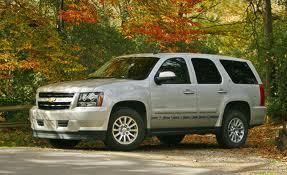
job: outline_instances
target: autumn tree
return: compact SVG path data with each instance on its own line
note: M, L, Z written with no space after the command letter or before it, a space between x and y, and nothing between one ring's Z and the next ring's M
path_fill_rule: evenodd
M59 15L63 20L63 21L72 23L76 24L85 23L96 23L98 19L97 15L97 10L89 0L74 1L68 0L66 2L65 8L61 9L59 9Z
M148 0L146 1L136 1L133 5L129 7L129 19L128 23L123 29L126 34L132 37L136 35L143 35L148 36L151 41L155 41L159 42L162 47L167 47L167 50L170 49L174 51L176 50L174 43L180 42L185 43L189 43L194 40L197 40L202 32L199 28L200 25L196 18L199 15L205 11L200 5L203 0L174 0L154 1Z
M78 57L72 54L72 50L75 49L73 45L63 41L56 30L54 25L49 16L45 16L39 11L34 11L38 8L37 4L32 1L10 1L1 6L0 19L0 73L1 77L0 96L0 101L10 100L14 98L23 102L24 103L29 103L34 97L35 90L39 85L39 80L53 82L68 79L76 78L75 74L84 70L84 67L78 63Z

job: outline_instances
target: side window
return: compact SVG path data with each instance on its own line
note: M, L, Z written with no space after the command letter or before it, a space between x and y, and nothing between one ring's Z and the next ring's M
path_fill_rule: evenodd
M171 71L175 73L176 77L174 80L170 80L162 83L165 84L190 84L190 79L188 69L185 60L182 58L171 58L167 60L162 64L157 73L156 76L159 76L159 73L167 71Z
M223 81L222 80L221 76L216 66L211 60L202 58L191 58L192 62L195 72L197 79L198 84L219 84Z
M235 61L229 60L220 60L221 63L228 74L234 83L239 84L258 84L257 80L255 76L249 66L246 62Z

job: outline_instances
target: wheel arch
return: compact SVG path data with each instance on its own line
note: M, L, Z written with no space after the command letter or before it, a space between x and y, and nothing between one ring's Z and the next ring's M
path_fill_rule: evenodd
M219 126L223 125L222 124L223 119L224 121L224 117L227 111L231 109L239 109L239 110L244 112L247 117L248 126L250 124L251 116L251 109L250 105L247 101L243 100L233 100L235 101L230 101L226 103L223 109L223 111L220 118L220 122Z
M114 104L112 107L110 115L111 116L113 113L122 108L129 108L134 110L138 112L142 118L144 122L144 127L147 128L147 109L146 104L140 101L136 100L123 100L125 101L120 101ZM108 117L110 118L112 117Z

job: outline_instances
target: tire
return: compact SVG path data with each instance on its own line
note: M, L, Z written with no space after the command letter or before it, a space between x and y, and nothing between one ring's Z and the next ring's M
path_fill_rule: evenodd
M157 137L160 141L162 144L170 145L174 145L178 144L182 141L185 136L186 135L163 135L161 136L157 136Z
M107 133L107 137L105 142L108 147L113 150L127 151L135 149L141 144L144 139L145 135L144 121L138 112L132 109L128 108L121 108L115 112L111 114L111 118L110 119Z
M71 149L75 147L80 141L81 140L72 140L56 139L49 139L49 142L51 146L55 148L66 149Z
M248 125L247 118L246 114L239 110L235 109L229 109L224 115L224 119L222 123L222 125L218 132L217 131L216 137L218 144L226 148L238 148L244 145L246 141L248 133Z

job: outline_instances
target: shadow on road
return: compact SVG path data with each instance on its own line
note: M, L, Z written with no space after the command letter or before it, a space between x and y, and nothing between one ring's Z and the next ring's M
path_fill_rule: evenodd
M174 150L172 149L181 150L194 150L211 149L224 149L217 144L198 143L180 143L182 144L174 145L166 145L162 144L150 145L144 145L140 146L137 150L144 151L151 151L168 150Z
M135 150L131 151L132 152L154 152L175 151L186 151L203 150L216 151L216 150L220 152L224 151L224 152L228 151L237 152L245 152L245 150L249 152L256 148L256 145L250 144L247 142L242 148L236 149L232 149L224 148L217 144L216 140L214 135L187 135L184 140L180 144L174 145L167 145L161 144L157 138L156 137L152 137L148 138ZM74 149L83 150L108 151L109 151L109 148L105 146L105 145L102 141L96 140L98 141L91 140L89 141L83 141Z
M175 145L166 145L158 143L156 144L146 144L144 143L135 150L133 151L140 151L138 152L145 151L154 152L161 151L184 150L182 151L187 150L191 151L194 150L228 150L230 149L220 147L217 143L183 143ZM85 141L81 143L79 143L81 144L74 149L83 150L91 150L106 151L110 149L106 147L103 142L97 141L93 143L88 143ZM243 148L249 148L249 146L247 145Z

